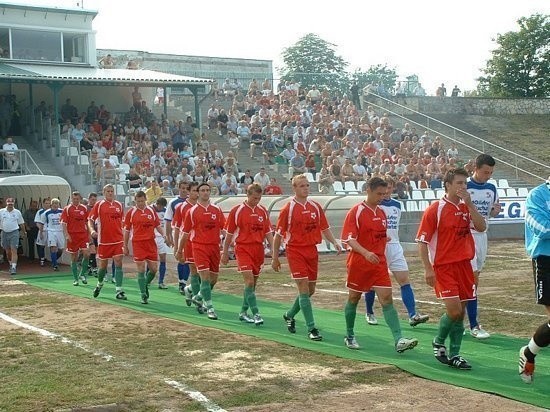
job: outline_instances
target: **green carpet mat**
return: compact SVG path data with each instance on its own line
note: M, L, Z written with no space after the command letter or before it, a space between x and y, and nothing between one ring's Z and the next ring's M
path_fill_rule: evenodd
M133 279L125 281L124 287L129 300L121 302L114 299L114 285L106 283L97 301L121 306L154 315L241 334L253 336L331 355L361 361L394 365L419 377L498 395L541 407L550 408L550 357L544 352L537 359L536 378L531 386L520 381L517 367L519 347L526 344L526 340L495 334L487 341L475 341L468 335L464 337L461 353L472 365L472 371L460 371L441 364L434 359L431 344L436 332L436 321L413 328L402 321L403 336L417 338L420 344L413 350L398 355L395 351L390 331L381 318L379 326L367 326L362 315L358 313L355 330L357 340L363 349L355 351L347 349L343 344L345 325L343 310L325 310L313 307L316 323L323 336L323 342L309 341L302 314L297 314L297 332L294 336L287 331L282 315L291 305L265 300L260 292L258 301L260 312L265 322L262 327L240 322L237 317L243 297L213 291L213 301L219 320L213 321L197 313L193 306L189 308L175 286L167 290L159 290L153 284L149 305L139 304L137 282ZM33 286L90 299L96 282L92 277L88 285L72 286L72 277L61 274L50 276L24 276L18 277Z

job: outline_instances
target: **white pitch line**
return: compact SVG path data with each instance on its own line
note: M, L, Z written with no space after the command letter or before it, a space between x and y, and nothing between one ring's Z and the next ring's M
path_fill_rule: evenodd
M10 316L0 312L0 318L7 322L36 333L40 335L51 339L55 339L84 351L100 357L109 362L115 360L114 356L105 353L100 351L96 351L81 343L67 338L61 335L34 326L18 320ZM199 402L208 412L227 412L222 408L220 407L201 393L180 382L166 378L162 378L165 383L181 392L185 394L193 400ZM118 361L119 363L123 363L125 367L130 367L134 366L125 362Z

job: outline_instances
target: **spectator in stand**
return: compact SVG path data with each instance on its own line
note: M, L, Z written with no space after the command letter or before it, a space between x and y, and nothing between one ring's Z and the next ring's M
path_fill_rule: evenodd
M426 175L427 180L429 181L434 178L437 175L443 174L440 167L437 163L435 157L432 157L430 163L427 165L426 170L427 174Z
M182 182L184 182L189 183L193 181L193 177L190 175L187 167L182 167L180 172L176 177L176 182L178 185Z
M172 187L170 185L170 181L167 179L163 179L161 188L163 197L172 197L174 196L174 192Z
M157 180L152 180L151 183L151 187L148 188L144 191L146 196L147 204L150 205L154 204L158 198L160 198L163 194L162 189L160 188Z
M350 159L346 159L344 164L342 167L341 172L344 179L344 181L350 181L354 182L357 180L354 171L353 166Z
M419 179L417 185L418 189L427 189L429 188L429 184L424 175L425 174L420 174Z
M228 141L230 148L234 153L237 161L238 163L238 154L240 146L240 140L236 133L232 131L228 131Z
M452 90L451 95L451 97L458 97L461 91L456 84Z
M211 168L210 173L210 174L207 179L207 183L212 187L213 186L217 188L219 193L220 190L222 185L222 180L215 168Z
M237 134L241 140L242 142L246 141L250 142L252 133L245 120L241 120L237 129Z
M238 167L235 161L235 159L231 154L229 151L226 160L226 164L225 162L224 167L226 174L231 175L238 177L239 173Z
M13 137L8 137L2 147L4 160L6 165L6 168L10 170L11 173L15 173L19 166L19 160L20 156L18 152L18 147L13 141Z
M328 170L332 179L335 181L339 181L343 183L344 183L344 178L343 178L341 169L342 167L339 162L336 158L332 160L332 164L328 167Z
M282 195L283 193L282 189L277 183L276 178L272 177L274 178L269 179L271 180L269 185L267 185L264 189L264 194L267 195Z
M443 181L442 180L442 174L435 174L430 181L430 188L433 190L442 188Z
M442 83L440 87L436 90L436 96L442 98L444 98L446 95L446 89L444 83Z
M434 141L432 144L431 148L430 146L429 152L430 156L437 158L440 154L439 145L438 143Z
M254 182L254 178L251 175L251 173L249 169L247 169L244 174L245 175L241 176L239 180L242 191L246 193L248 186Z
M227 178L221 186L220 194L225 195L237 195L239 192L237 186L232 180L231 178Z
M321 96L321 94L320 92L315 85L313 85L306 95L307 98L309 102L313 105L317 104Z
M365 180L366 181L368 179L366 167L362 164L362 159L361 157L357 157L355 161L355 163L352 167L353 171L353 174L355 181ZM362 191L362 188L357 188L361 191Z
M270 178L265 172L265 168L261 166L260 171L260 172L255 175L254 178L254 182L259 184L262 188L264 188L270 184Z
M218 123L218 135L221 136L225 136L227 133L227 124L229 120L229 119L224 109L221 109L217 119Z
M265 141L262 145L262 154L264 159L264 163L273 164L274 164L274 159L279 153L277 148L271 139L271 136L267 135Z
M305 159L301 153L297 153L296 156L293 157L290 162L290 167L292 171L293 176L299 175L305 173L306 171Z
M459 160L459 153L457 147L455 143L451 143L451 147L447 150L447 156L449 159L452 158Z
M133 106L138 112L141 107L142 101L142 96L140 92L139 91L139 87L135 85L134 90L131 95L132 97Z
M285 146L285 142L282 136L280 135L279 128L273 128L272 140L274 143L278 148L282 148Z
M78 117L78 111L76 107L72 105L71 100L69 97L67 100L66 98L66 103L62 106L60 110L61 118L63 122L69 121L72 123L76 123L76 121Z
M290 162L292 158L296 156L297 153L295 149L293 148L291 143L288 143L286 148L280 153L281 157L288 163Z
M315 155L311 153L309 153L306 158L305 163L306 171L312 174L314 178L317 172L317 169L315 159Z

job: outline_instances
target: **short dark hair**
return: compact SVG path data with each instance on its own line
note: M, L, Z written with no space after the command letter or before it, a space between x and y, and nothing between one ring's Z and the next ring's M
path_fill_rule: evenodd
M378 177L374 177L370 179L369 179L366 185L371 191L376 189L379 187L386 187L388 186L388 182L387 182L382 178Z
M465 177L468 178L469 176L468 172L463 168L454 168L456 169L451 169L446 172L443 179L443 185L446 193L447 191L446 183L452 184L454 180L455 176L460 175Z
M475 160L475 168L480 168L484 166L482 165L487 165L491 167L494 167L496 163L494 158L490 155L481 153L477 156Z
M161 205L159 206L166 207L167 205L167 199L163 197L159 197L156 202L156 204Z
M140 190L135 194L135 198L146 198L146 195L144 191Z

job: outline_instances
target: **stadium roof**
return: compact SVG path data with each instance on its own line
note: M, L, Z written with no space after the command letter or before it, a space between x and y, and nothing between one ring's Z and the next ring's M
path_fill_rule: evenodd
M172 74L149 70L115 69L105 69L87 66L85 67L58 65L52 65L8 63L0 63L0 81L22 82L29 83L51 83L90 85L108 85L171 86L196 86L210 84L213 80Z

